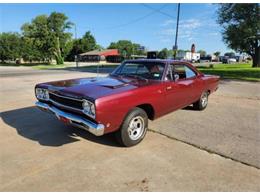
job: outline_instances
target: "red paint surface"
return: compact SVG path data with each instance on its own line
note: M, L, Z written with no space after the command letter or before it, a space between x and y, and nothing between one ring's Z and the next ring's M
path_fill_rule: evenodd
M129 111L133 108L141 105L148 104L152 106L154 111L154 119L181 108L185 107L198 100L203 91L210 91L210 93L214 92L218 86L219 77L211 75L204 75L197 70L197 69L187 62L167 61L163 61L166 65L166 70L169 64L185 64L194 70L197 74L197 76L193 78L175 81L168 81L163 78L161 81L150 80L148 81L135 79L126 77L122 78L109 76L104 78L85 78L61 81L40 84L36 87L44 87L63 95L81 98L90 98L96 103L96 121L105 125L105 126L110 122L110 126L105 128L105 133L116 131L120 126Z

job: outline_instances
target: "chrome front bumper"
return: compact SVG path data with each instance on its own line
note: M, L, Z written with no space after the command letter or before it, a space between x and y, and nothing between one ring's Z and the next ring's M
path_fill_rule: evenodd
M70 124L81 128L88 131L93 134L97 136L100 136L104 134L104 125L102 124L97 124L90 121L80 116L66 112L63 111L53 106L48 105L48 104L37 101L35 104L38 108L44 111L54 114L59 120L62 118L68 119Z

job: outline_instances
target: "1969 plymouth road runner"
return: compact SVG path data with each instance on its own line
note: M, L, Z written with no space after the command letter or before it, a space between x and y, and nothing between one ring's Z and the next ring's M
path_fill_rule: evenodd
M208 96L218 88L219 76L204 75L187 62L169 60L147 59L141 60L129 60L125 61L119 66L107 77L87 78L83 78L43 83L35 85L35 92L37 100L36 106L43 110L54 114L62 122L76 126L88 131L97 136L100 136L109 133L114 132L119 142L125 146L132 146L138 144L145 136L148 126L148 119L153 120L173 111L186 107L192 104L194 109L201 110L205 109L208 103Z

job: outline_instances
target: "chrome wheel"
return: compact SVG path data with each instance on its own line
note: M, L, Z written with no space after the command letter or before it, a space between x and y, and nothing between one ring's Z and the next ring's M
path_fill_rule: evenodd
M144 120L141 116L137 116L133 118L132 119L129 124L128 129L129 138L132 140L137 140L141 137L143 133L145 128L145 124Z
M208 102L208 94L207 93L203 93L202 97L201 98L201 103L202 107L206 107Z

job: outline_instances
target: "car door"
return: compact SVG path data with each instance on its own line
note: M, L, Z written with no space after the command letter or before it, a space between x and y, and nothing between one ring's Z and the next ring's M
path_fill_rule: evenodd
M169 68L166 78L165 87L166 99L168 107L168 111L173 111L183 107L187 106L193 98L193 94L192 94L194 82L194 79L196 79L196 74L194 71L190 73L190 68L184 64L170 64L168 68ZM172 73L172 76L168 75Z

